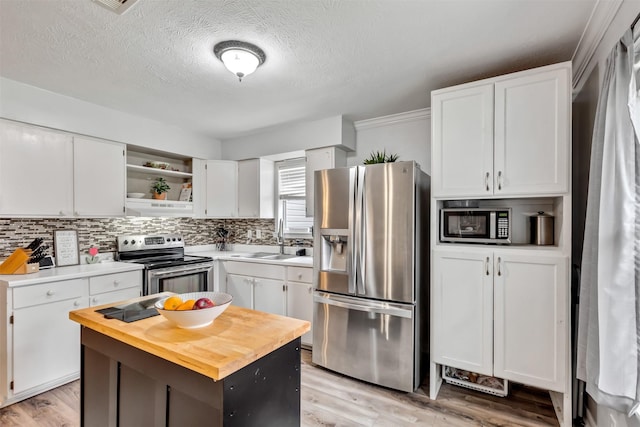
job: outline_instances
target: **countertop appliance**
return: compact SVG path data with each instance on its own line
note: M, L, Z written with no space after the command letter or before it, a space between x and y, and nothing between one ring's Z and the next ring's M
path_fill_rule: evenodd
M444 208L440 210L440 242L447 242L482 243L507 244L511 243L511 226L512 212L511 208L468 208Z
M132 262L144 264L143 281L143 295L155 294L165 291L180 293L207 291L213 291L213 259L209 257L184 255L184 241L181 234L156 234L152 235L126 235L117 237L117 245L116 260L126 262Z
M313 362L332 370L369 382L410 393L418 387L425 373L428 345L429 252L428 244L430 179L414 162L409 161L315 171L314 262L314 293Z

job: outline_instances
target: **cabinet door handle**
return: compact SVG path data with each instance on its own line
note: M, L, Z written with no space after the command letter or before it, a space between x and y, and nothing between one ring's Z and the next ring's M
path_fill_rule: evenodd
M302 279L303 274L302 276L302 274L298 274L298 279Z
M120 285L121 281L120 283L120 280L114 280L113 284L115 285L113 286L117 286L116 287Z
M490 258L488 257L486 257L485 265L486 275L489 276L490 274L489 266Z
M311 285L309 288L308 286L308 293L311 294L312 294L313 289L312 289Z
M489 183L490 173L488 172L486 172L485 179L485 185L486 191L490 191Z
M97 298L93 298L92 300L92 304L93 302L94 304L98 303L98 302Z
M498 190L501 190L502 188L502 184L503 180L502 173L501 171L498 171L498 180L497 178L498 184Z
M80 305L79 301L75 300L77 301L74 301L73 305L77 307L78 306Z
M497 275L499 276L503 275L501 273L501 259L502 258L498 257L497 262Z
M49 289L46 293L47 296L53 296L54 294L54 292L50 290Z

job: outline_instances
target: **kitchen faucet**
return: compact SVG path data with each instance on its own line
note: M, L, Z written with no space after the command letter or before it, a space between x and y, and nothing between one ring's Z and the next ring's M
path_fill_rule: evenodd
M284 236L283 219L280 219L279 222L277 233L277 243L280 247L279 253L284 255Z

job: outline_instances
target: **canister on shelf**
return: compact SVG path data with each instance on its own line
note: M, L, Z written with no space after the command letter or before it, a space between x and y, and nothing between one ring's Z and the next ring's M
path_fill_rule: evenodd
M536 245L554 245L554 216L541 211L540 211L535 215L530 216L530 243Z

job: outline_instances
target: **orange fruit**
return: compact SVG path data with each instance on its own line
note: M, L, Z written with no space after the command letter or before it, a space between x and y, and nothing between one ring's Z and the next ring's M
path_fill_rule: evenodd
M192 310L193 307L195 303L195 301L194 299L190 299L180 304L176 309L176 310L181 311L188 310Z
M166 310L176 310L183 302L183 300L178 296L170 296L165 302L163 308Z

